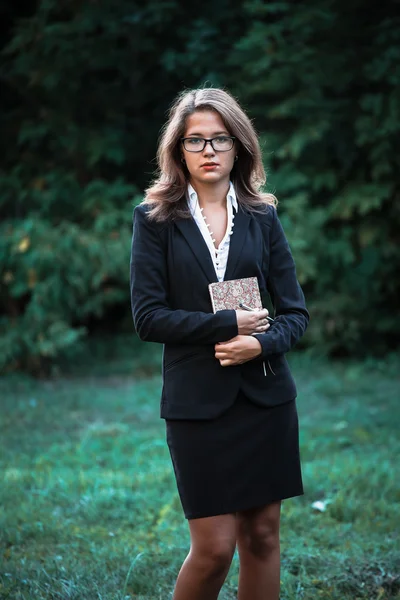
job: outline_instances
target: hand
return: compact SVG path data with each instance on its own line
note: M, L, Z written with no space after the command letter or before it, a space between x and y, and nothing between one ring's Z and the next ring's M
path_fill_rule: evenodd
M241 364L251 360L262 354L262 348L260 343L256 338L249 335L239 335L226 342L217 343L215 346L215 356L223 367Z
M238 335L250 335L254 333L262 333L266 331L270 326L266 318L269 314L269 312L266 308L261 310L250 311L240 310L236 310L237 321L238 329Z

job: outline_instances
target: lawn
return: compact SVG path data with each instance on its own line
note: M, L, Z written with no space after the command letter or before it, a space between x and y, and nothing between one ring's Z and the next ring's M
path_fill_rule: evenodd
M0 494L0 598L16 600L169 600L176 575L188 549L187 523L182 516L164 434L164 423L159 417L160 374L158 349L125 361L97 360L95 368L82 366L72 372L61 369L57 377L40 381L21 375L4 377L0 382L1 489ZM290 358L299 388L298 402L305 495L282 503L282 600L306 599L355 600L386 600L400 598L400 545L399 430L400 418L398 357L361 363L329 363L299 354ZM234 600L237 586L238 563L236 555L220 599Z

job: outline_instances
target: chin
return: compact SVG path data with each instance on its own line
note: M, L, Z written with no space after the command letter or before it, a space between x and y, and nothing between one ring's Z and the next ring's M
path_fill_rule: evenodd
M203 182L216 182L229 178L229 174L223 174L220 172L209 172L207 173L201 173L196 179Z

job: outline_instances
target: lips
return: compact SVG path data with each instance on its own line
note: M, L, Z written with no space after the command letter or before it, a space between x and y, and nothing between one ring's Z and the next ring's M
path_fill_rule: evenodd
M215 167L219 165L216 163L205 163L200 166L202 167Z

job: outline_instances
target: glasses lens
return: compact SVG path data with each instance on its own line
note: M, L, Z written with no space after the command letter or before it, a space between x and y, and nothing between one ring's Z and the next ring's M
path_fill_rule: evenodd
M233 141L231 138L222 136L223 137L218 137L213 139L213 145L215 150L218 151L227 151L233 148Z
M186 150L190 152L201 152L205 148L206 142L204 138L191 137L184 139L183 143ZM233 147L234 141L232 138L225 136L221 136L212 139L212 145L215 151L230 151Z
M204 139L200 138L196 138L195 137L191 138L188 138L184 140L184 146L187 151L192 152L199 152L203 150L204 144Z

